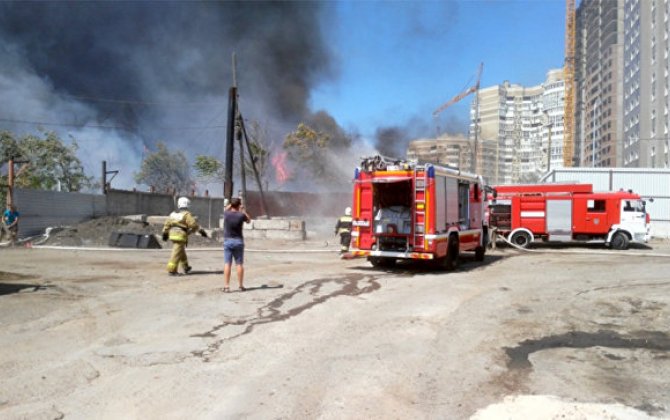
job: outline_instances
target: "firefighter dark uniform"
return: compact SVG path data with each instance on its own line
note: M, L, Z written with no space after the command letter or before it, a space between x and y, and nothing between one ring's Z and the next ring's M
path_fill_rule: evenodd
M183 197L178 200L178 206L179 210L170 214L163 227L163 240L169 240L173 242L172 254L167 265L167 272L173 275L177 273L178 267L181 266L185 273L191 272L191 268L188 263L186 251L189 235L199 231L204 237L206 235L188 209L190 202L187 198Z
M351 231L352 225L351 208L347 207L345 210L345 215L339 218L335 227L335 233L340 235L341 252L348 252L351 240Z

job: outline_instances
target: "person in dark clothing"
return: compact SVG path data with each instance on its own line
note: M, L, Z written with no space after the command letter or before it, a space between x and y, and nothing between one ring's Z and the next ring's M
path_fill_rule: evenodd
M2 219L2 223L0 223L0 242L4 237L6 233L9 237L9 245L15 245L18 235L18 224L20 215L15 206L7 204L7 208L3 214Z
M240 291L245 291L246 289L243 284L244 270L243 262L244 254L243 223L250 223L251 219L241 204L240 198L232 198L229 205L224 211L224 285L223 292L230 292L229 285L230 281L232 261L235 260L237 272L237 277Z

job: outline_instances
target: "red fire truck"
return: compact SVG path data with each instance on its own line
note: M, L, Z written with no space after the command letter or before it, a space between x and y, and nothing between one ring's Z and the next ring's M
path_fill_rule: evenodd
M629 191L605 192L593 192L592 184L535 184L531 185L502 185L492 187L493 193L489 195L489 206L488 211L489 225L515 245L526 248L535 240L569 242L604 241L605 245L614 249L627 249L631 242L645 242L649 239L648 227L650 220L645 208L645 203L640 196Z
M348 257L366 257L375 266L393 266L398 259L429 260L437 262L447 269L452 269L458 264L459 252L474 251L476 260L483 261L488 237L487 228L483 223L484 209L486 202L482 178L453 168L375 156L364 159L355 172L352 213L352 241Z

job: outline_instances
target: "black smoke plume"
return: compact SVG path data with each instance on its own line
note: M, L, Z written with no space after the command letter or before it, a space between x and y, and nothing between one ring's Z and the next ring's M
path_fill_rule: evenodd
M435 131L425 119L418 117L413 117L403 125L399 125L377 128L375 135L375 147L379 153L385 156L395 158L401 158L406 156L408 147L411 140L421 138L435 137Z
M246 118L257 119L284 133L298 122L311 117L308 103L311 87L334 74L332 58L319 28L327 2L151 2L4 2L0 3L0 93L3 109L0 113L0 128L24 133L41 122L44 128L66 130L76 138L91 162L85 162L94 174L104 157L128 175L135 170L145 146L151 147L158 141L165 141L170 147L186 149L187 154L222 154L228 88L232 83L231 54L236 52L238 65L237 80L240 92L240 106Z

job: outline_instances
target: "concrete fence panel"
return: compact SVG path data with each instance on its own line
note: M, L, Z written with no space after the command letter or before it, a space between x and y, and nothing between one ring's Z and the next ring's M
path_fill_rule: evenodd
M19 237L25 237L39 235L49 226L56 226L71 225L97 217L106 215L106 207L105 196L101 195L91 194L23 189L15 189L15 203L20 214L19 229Z
M165 216L176 209L177 196L136 191L110 190L105 195L22 189L17 189L15 194L17 207L21 215L19 227L19 236L24 237L42 234L47 227L73 225L93 218L105 216L121 216L143 214L150 216ZM272 218L291 217L303 218L326 217L337 217L343 214L345 207L351 206L351 194L344 193L266 192L265 196L268 212ZM223 199L210 197L189 197L191 204L190 210L197 218L200 225L206 228L216 228L223 213ZM262 216L260 193L256 191L247 191L246 208L254 220Z

